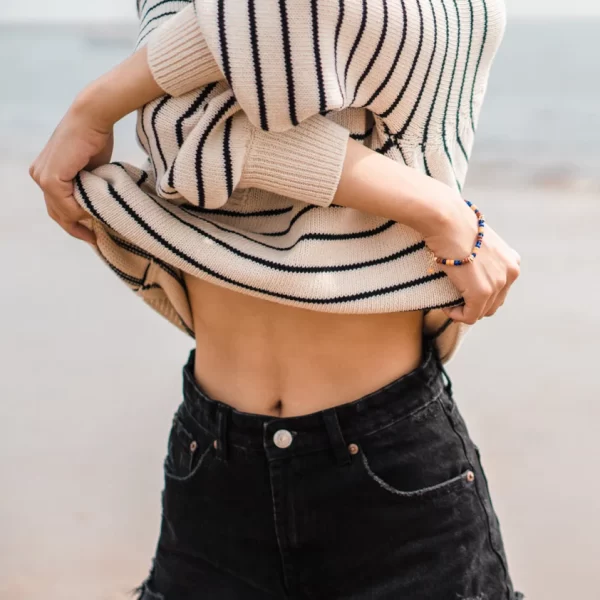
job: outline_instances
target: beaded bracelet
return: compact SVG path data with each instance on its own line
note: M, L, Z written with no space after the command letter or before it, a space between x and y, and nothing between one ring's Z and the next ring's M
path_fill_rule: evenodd
M478 230L476 242L470 254L466 257L462 259L450 259L438 257L434 255L433 257L436 263L448 266L460 266L474 261L480 248L481 248L484 235L485 220L482 214L476 206L469 201L465 199L466 204L474 211L478 219Z

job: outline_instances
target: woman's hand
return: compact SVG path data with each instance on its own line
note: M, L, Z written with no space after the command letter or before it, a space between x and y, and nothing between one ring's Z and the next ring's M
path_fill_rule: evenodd
M81 169L91 169L110 161L113 144L112 128L109 124L101 122L76 102L68 111L53 133L50 139L40 154L34 161L29 170L30 175L43 191L47 209L49 216L55 221L68 233L74 237L92 244L96 243L94 234L79 222L89 216L77 203L73 195L73 179Z
M466 304L461 306L443 309L447 316L455 321L472 324L484 317L493 315L504 302L511 286L520 274L520 257L486 222L482 246L473 262L459 266L450 266L440 265L461 294ZM462 258L470 254L477 234L478 219L461 199L462 206L456 204L456 211L446 227L429 236L425 236L425 243L436 255L449 258Z
M148 65L146 47L135 53L113 69L93 82L81 92L56 129L43 150L30 167L29 173L43 191L49 215L73 237L95 244L94 234L79 222L89 216L77 203L73 196L73 180L80 170L94 168L110 161L113 143L113 126L118 120L164 93L154 79Z
M478 219L455 189L413 168L398 163L364 146L360 142L349 139L346 157L334 203L387 218L409 226L422 235L428 247L439 257L461 259L471 253L478 231ZM482 317L493 315L503 303L511 286L519 275L520 257L486 223L483 245L473 263L460 266L441 266L463 297L466 305L445 309L446 314L455 321L472 324Z

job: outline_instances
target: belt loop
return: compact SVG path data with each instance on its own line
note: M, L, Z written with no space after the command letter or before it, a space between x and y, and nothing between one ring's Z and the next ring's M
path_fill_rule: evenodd
M322 413L325 424L332 446L336 459L339 465L351 464L351 457L350 452L344 438L340 427L336 409L334 407L323 411Z
M217 407L217 440L216 457L226 462L228 454L228 420L230 408L220 402Z

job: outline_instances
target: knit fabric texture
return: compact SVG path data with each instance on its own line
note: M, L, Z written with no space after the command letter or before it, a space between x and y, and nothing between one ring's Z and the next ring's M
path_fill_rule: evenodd
M431 258L420 233L400 223L333 204L349 137L394 160L421 171L460 191L463 187L490 68L505 28L504 0L340 0L332 3L309 0L138 0L140 26L137 47L147 44L149 65L165 95L138 110L137 139L149 158L141 167L114 162L76 176L75 198L91 216L89 224L97 235L97 251L115 273L148 304L180 328L193 336L193 321L182 272L243 293L302 308L339 313L379 313L425 310L425 334L434 337L444 363L454 354L467 327L447 319L440 308L461 303L460 294L439 267L430 274Z

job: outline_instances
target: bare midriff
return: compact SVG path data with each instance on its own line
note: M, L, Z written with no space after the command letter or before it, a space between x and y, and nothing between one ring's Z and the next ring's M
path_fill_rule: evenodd
M362 315L329 313L293 307L239 293L186 275L196 334L196 352L195 375L200 386L209 397L227 404L240 411L281 417L303 415L353 401L382 387L416 368L421 360L423 311Z

